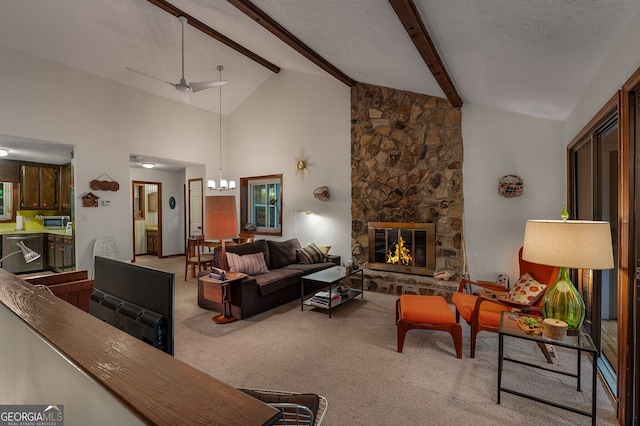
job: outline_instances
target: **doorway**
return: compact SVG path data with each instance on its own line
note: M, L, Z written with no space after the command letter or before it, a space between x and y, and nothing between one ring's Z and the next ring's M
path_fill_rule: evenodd
M188 224L189 236L200 235L204 235L203 226L203 178L188 179Z
M140 181L132 181L132 218L133 240L133 263L137 255L148 255L162 257L162 183L158 182Z

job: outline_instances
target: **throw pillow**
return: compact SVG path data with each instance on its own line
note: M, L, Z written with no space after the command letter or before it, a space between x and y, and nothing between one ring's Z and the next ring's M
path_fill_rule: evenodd
M330 250L332 246L331 245L327 245L319 244L316 243L315 245L323 252L326 257L329 253L329 249Z
M541 296L546 288L546 285L538 283L529 273L525 273L514 285L507 293L505 297L506 300L515 303L530 305L534 305Z
M264 255L261 251L261 253L249 254L242 256L232 253L226 253L229 270L233 272L242 272L253 276L267 273L269 272L265 262Z
M309 264L324 262L325 260L325 255L319 247L313 243L309 243L306 247L302 248L296 250L298 256L302 262L302 263Z
M282 242L270 240L267 241L271 264L271 269L278 269L288 265L297 263L296 254L296 249L301 247L297 239L293 238L292 239Z

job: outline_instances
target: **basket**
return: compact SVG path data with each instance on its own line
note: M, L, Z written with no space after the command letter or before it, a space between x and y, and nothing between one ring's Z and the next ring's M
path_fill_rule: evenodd
M510 198L517 197L523 194L523 188L524 182L522 178L518 176L514 175L506 175L499 179L498 194L506 198Z

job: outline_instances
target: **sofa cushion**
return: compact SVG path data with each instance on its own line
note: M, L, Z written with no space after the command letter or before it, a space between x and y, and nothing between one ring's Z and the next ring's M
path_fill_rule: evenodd
M283 269L299 270L305 275L319 271L325 269L336 266L336 264L332 262L320 262L322 263L307 264L301 263L293 264L283 267Z
M311 264L323 262L326 260L326 256L318 246L313 243L309 243L306 247L302 248L296 250L297 255L301 262L305 264Z
M287 287L294 286L299 289L301 277L304 274L299 270L280 268L282 269L276 269L270 270L268 274L253 276L253 278L259 286L260 293L264 296L270 294Z
M265 240L257 240L252 242L225 247L225 253L233 253L242 256L249 254L253 254L261 252L264 254L265 263L268 269L271 269L271 265L269 253L269 248ZM220 247L216 247L214 251L214 262L217 267L221 267L222 262L221 249Z
M300 244L296 238L294 238L283 242L268 240L267 242L271 265L268 270L283 268L282 267L293 263L297 263L296 249L301 248Z
M226 253L227 259L227 263L231 272L242 272L252 276L264 274L269 272L264 259L264 253L262 252L240 256L234 253L228 252Z

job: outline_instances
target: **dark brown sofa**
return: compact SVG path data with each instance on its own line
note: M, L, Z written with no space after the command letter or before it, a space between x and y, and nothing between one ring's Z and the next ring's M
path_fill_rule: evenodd
M269 272L265 274L248 277L239 282L231 283L231 312L234 317L240 319L248 318L300 298L302 276L340 264L340 256L328 256L325 262L306 264L300 263L296 254L296 249L302 248L296 238L282 242L267 240L259 240L249 243L226 247L226 251L240 256L262 252ZM202 282L198 280L198 306L219 312L223 311L222 304L204 298L204 290ZM305 294L317 292L323 288L322 284L310 284L305 286ZM217 247L214 254L214 263L216 267L221 267L221 253ZM202 271L199 276L208 274L208 271Z

